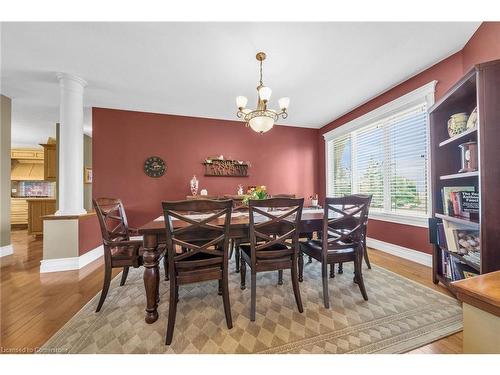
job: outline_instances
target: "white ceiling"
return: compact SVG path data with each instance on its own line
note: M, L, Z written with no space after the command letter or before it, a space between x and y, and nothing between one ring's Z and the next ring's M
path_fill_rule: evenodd
M235 96L247 95L250 104L255 103L259 68L254 54L262 49L269 56L264 65L264 82L273 89L272 106L276 106L278 97L289 96L291 100L287 125L319 128L366 101L461 49L479 26L480 22L385 23L89 23L2 23L1 40L1 93L13 98L13 144L35 144L43 141L54 132L54 123L58 121L58 87L55 72L65 72L78 75L89 83L85 91L84 105L224 119L235 119ZM86 129L90 127L90 118L86 115Z

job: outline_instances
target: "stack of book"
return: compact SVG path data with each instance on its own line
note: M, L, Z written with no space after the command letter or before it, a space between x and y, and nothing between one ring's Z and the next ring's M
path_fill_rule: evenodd
M457 280L477 275L480 268L480 235L479 228L469 225L456 223L448 220L443 220L443 222L437 224L437 243L442 250L443 248L442 265L443 275L450 280ZM478 219L479 207L479 196L474 186L458 186L456 187L443 187L442 190L443 213L448 216L456 217L473 222Z
M442 273L448 280L453 281L460 280L476 276L480 273L469 265L462 263L458 258L454 257L448 253L444 252L442 259Z
M463 254L463 258L471 263L472 263L478 267L480 267L480 253L477 251L472 252L472 251L468 253L464 255Z

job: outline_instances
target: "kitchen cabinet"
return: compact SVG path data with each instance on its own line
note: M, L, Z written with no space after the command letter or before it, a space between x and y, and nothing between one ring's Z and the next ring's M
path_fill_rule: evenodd
M44 180L51 181L55 181L57 174L57 155L56 144L41 144L44 149Z
M42 217L48 215L54 214L56 211L56 200L51 198L31 198L27 199L28 207L28 234L33 235L39 235L43 234L43 221Z
M44 151L40 149L12 149L11 152L11 159L36 160L43 160L44 158Z
M26 198L11 198L11 225L26 225L28 222L28 204Z
M43 169L44 165L44 153L43 149L11 149L11 180L16 181L42 181L44 178L44 173Z

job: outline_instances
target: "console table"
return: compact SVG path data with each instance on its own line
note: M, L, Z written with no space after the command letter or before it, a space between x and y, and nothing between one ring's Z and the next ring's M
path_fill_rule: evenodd
M496 271L471 278L458 281L452 283L456 293L457 298L463 302L463 353L500 353L500 271Z

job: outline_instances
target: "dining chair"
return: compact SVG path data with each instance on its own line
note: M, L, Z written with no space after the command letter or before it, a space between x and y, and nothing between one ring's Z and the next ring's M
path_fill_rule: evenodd
M296 198L296 195L294 194L275 194L270 197L272 198Z
M275 194L270 197L274 198L296 198L296 194L290 194L282 193L280 194ZM314 237L314 232L302 232L298 235L301 240L302 238L310 240ZM283 272L284 271L280 270L278 276L278 285L282 285L283 283Z
M221 198L220 196L214 195L198 195L194 196L192 195L188 195L187 197L186 195L186 200L220 200Z
M304 199L282 198L272 198L261 200L249 200L249 224L250 244L240 245L241 264L240 269L242 290L246 289L246 266L250 266L251 280L251 300L250 317L251 321L255 321L256 313L256 276L258 272L271 271L290 269L293 289L296 302L299 312L303 313L303 308L300 293L298 279L299 225L301 217Z
M103 286L97 307L96 312L100 311L105 300L109 289L113 268L123 268L120 284L121 287L125 284L129 271L130 266L136 268L143 265L143 243L142 239L131 239L130 235L138 235L137 229L129 228L124 206L121 200L116 198L97 198L93 200L93 205L97 215L100 226L104 250L104 262L105 272ZM164 262L165 270L166 272L166 265Z
M321 262L324 306L329 309L328 276L327 266L337 263L354 262L354 282L358 284L364 300L368 300L362 274L363 242L363 235L366 230L368 212L372 196L358 196L353 195L335 198L326 198L325 201L322 236L322 240L308 240L300 243L299 267L299 280L303 280L303 253Z
M362 239L361 241L363 249L363 257L365 261L366 265L368 269L371 269L371 264L369 258L369 256L366 243L367 233L368 216L367 214L366 221L366 225L364 226L364 230L362 234ZM343 264L339 262L338 269L338 273L341 274L343 273ZM330 276L333 279L335 275L334 270L334 265L331 265ZM353 194L354 196L365 197L371 196L372 195L362 194ZM349 210L350 206L346 206L345 205L344 210ZM355 209L355 206L350 208Z
M198 200L162 202L166 226L167 252L170 281L170 291L168 321L165 345L170 345L172 341L177 309L180 285L213 280L218 280L222 296L227 327L232 329L232 321L229 296L228 281L228 262L229 234L232 206L233 202L229 200ZM176 247L182 247L184 252L176 253ZM178 225L173 225L174 220L178 221Z

